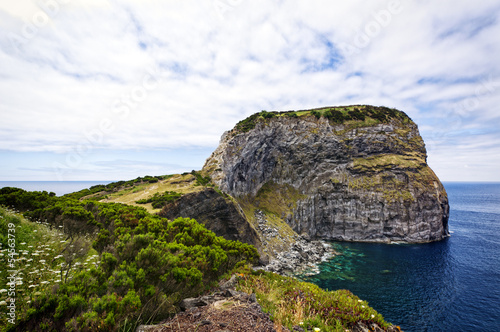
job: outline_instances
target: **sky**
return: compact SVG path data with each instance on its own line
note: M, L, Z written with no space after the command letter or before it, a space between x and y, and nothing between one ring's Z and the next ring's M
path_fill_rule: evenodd
M0 0L0 181L101 181L126 180L146 175L162 175L201 169L206 159L217 146L222 134L244 118L261 110L278 111L342 105L363 104L392 107L406 112L418 125L427 148L429 164L442 181L500 181L500 2L496 0L349 1L169 0Z

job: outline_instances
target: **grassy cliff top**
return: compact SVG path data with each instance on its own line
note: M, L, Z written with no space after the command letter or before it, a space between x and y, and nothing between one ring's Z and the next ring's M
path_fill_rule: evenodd
M325 107L306 110L275 112L262 111L254 114L239 122L237 124L234 130L238 133L247 132L255 128L256 124L267 119L282 117L299 118L315 117L316 119L325 118L333 125L343 124L349 122L364 122L368 125L374 125L382 123L388 123L394 119L398 120L404 123L414 122L405 113L396 109L381 106L361 105L351 105L349 106L343 106Z
M107 203L120 203L143 207L151 213L159 212L161 208L161 204L155 205L154 201L168 201L185 194L203 190L204 186L208 184L209 179L201 175L200 172L193 171L189 173L155 176L151 176L139 177L133 180L113 182L106 185L98 185L72 193L65 195L65 197L74 199L99 201Z

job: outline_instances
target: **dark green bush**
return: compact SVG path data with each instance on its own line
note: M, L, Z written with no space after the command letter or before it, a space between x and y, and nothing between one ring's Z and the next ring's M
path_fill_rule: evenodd
M268 112L264 110L259 113L264 119L268 119L276 117L276 115L272 112Z
M349 115L352 119L357 120L364 121L365 119L365 114L361 111L359 109L355 108L354 110L350 111L349 110Z
M152 203L152 207L156 209L162 208L164 206L168 203L176 200L181 197L181 194L176 192L171 191L167 191L163 193L156 193L152 196L146 199L144 199L136 201L136 203L141 204L143 204Z
M93 248L100 254L99 266L75 271L70 277L44 295L33 300L25 315L21 315L18 323L14 328L18 330L31 330L35 327L51 330L82 331L117 331L123 329L134 330L138 324L158 321L177 311L176 306L182 298L198 295L212 285L224 274L245 262L254 262L259 258L255 247L239 242L229 241L217 236L193 219L179 218L173 221L150 214L143 208L120 204L80 201L66 197L55 198L43 193L29 193L22 190L9 189L0 192L0 201L19 204L16 208L40 207L34 211L24 211L32 218L44 217L49 224L57 225L62 222L64 231L76 235L80 230L89 236L94 236ZM94 228L97 232L87 231ZM32 197L39 201L32 202Z
M311 114L317 118L318 120L321 116L321 112L317 111L318 110L314 110L310 112L312 113Z
M204 186L205 186L210 183L211 179L210 176L202 176L202 174L193 170L191 173L192 174L195 176L196 180L195 185Z
M329 110L324 113L325 117L331 121L335 123L341 124L344 120L344 116L342 112L341 111L333 110Z
M247 132L255 128L256 124L257 123L260 116L260 113L256 113L252 115L241 121L236 124L236 127L237 131L242 132Z

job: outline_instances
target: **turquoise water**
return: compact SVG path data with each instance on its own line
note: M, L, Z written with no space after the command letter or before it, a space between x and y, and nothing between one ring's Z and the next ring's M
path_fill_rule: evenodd
M340 254L320 266L321 274L302 278L328 290L339 289L348 289L361 298L366 300L390 322L400 326L405 331L500 331L500 184L481 184L445 183L451 206L449 226L452 233L451 237L441 242L419 245L396 245L353 243L336 243L332 244Z
M92 186L100 184L107 184L112 181L0 181L0 188L5 187L14 187L23 189L29 191L41 191L54 192L58 196L78 191L89 188Z

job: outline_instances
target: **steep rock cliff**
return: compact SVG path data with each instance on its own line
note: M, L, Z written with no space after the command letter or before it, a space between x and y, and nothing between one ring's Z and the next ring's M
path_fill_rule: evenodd
M416 124L403 112L383 107L359 105L290 112L260 112L242 121L232 130L224 133L219 146L207 160L203 170L222 191L236 198L251 219L251 211L261 210L287 224L298 234L314 239L385 242L400 241L415 243L441 240L448 235L448 215L449 209L446 191L440 181L427 164L426 149Z

